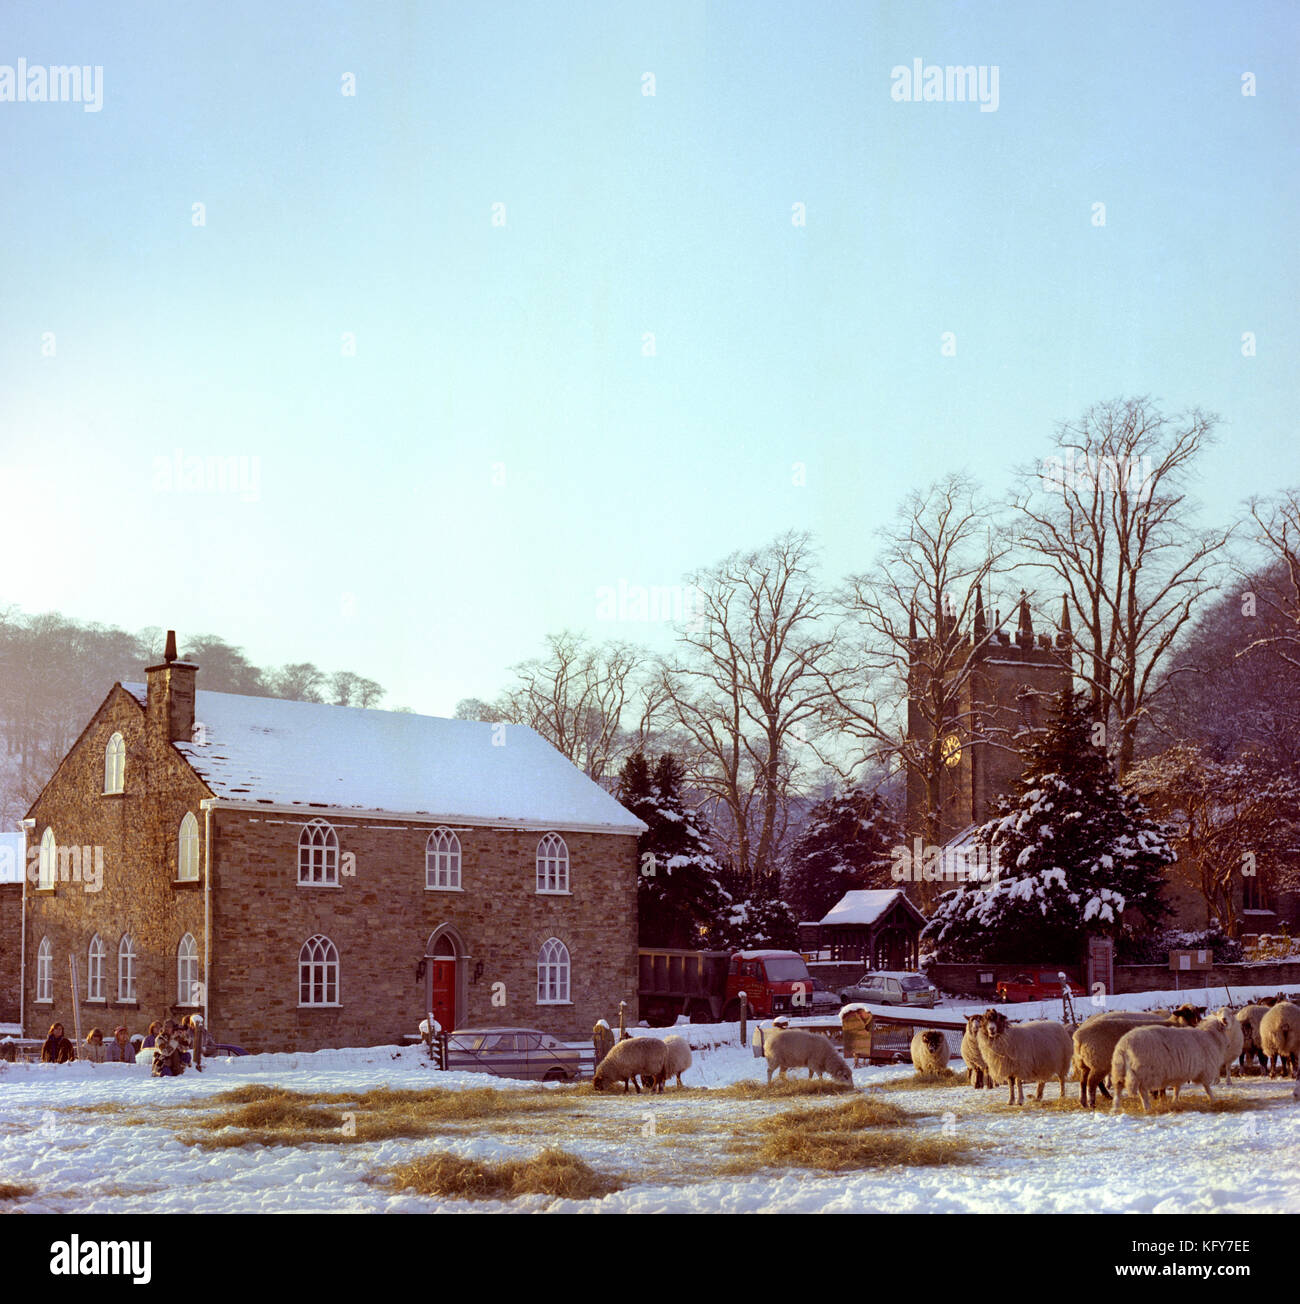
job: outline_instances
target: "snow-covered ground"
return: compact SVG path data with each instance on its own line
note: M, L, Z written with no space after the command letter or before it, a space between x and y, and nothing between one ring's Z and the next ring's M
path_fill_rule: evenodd
M3 1207L32 1212L424 1211L508 1208L611 1212L988 1211L1276 1212L1300 1210L1300 1111L1289 1080L1245 1079L1221 1092L1258 1106L1246 1112L1199 1113L1195 1108L1146 1117L1006 1104L1005 1090L975 1091L962 1085L882 1090L881 1097L919 1115L908 1134L964 1137L980 1146L972 1166L901 1167L835 1175L788 1169L722 1179L715 1168L728 1154L728 1128L744 1127L773 1112L834 1103L834 1099L740 1099L715 1093L730 1082L766 1080L765 1064L747 1047L725 1043L735 1027L678 1028L700 1046L681 1093L671 1085L662 1096L572 1093L567 1105L515 1129L486 1124L444 1136L349 1145L249 1146L208 1152L176 1139L215 1094L243 1084L278 1085L299 1092L361 1092L378 1087L419 1089L523 1086L472 1073L438 1074L421 1048L383 1047L209 1061L203 1073L157 1080L136 1066L0 1064L0 1181L33 1186L36 1193ZM527 1157L550 1143L576 1153L600 1171L631 1174L636 1184L598 1200L576 1202L529 1195L507 1204L443 1200L396 1192L362 1181L373 1170L437 1149L477 1158ZM854 1084L868 1092L911 1076L910 1066L857 1069ZM1129 1009L1153 1005L1171 994L1114 998ZM1178 995L1204 1004L1221 1003L1222 990ZM122 1104L125 1113L82 1112L99 1104ZM157 1107L182 1103L194 1106L171 1117ZM1060 1088L1046 1088L1049 1107Z

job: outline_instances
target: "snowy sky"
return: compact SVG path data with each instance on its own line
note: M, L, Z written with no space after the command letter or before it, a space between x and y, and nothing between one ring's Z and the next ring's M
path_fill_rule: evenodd
M102 105L0 102L8 200L0 209L0 484L9 526L0 601L126 626L220 632L262 665L303 658L377 677L394 703L447 714L462 695L490 696L551 629L665 642L664 627L601 617L600 586L678 584L684 571L795 525L817 533L830 577L869 565L873 533L907 491L962 465L999 491L1015 466L1038 462L1054 424L1114 394L1151 393L1172 409L1199 404L1223 416L1222 442L1205 461L1201 495L1212 518L1232 516L1244 496L1298 480L1293 423L1298 330L1296 9L1286 4L805 3L573 3L47 4L6 0L0 62L102 66ZM895 102L890 70L913 62L997 67L999 105ZM174 483L176 458L244 458L242 484L193 490Z

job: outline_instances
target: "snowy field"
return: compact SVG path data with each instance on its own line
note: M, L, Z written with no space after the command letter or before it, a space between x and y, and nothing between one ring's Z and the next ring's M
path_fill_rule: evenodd
M369 1048L212 1061L179 1079L155 1079L136 1066L0 1064L0 1180L32 1191L0 1206L14 1212L416 1212L484 1210L746 1212L1279 1212L1300 1210L1300 1106L1291 1100L1292 1082L1247 1077L1214 1093L1237 1106L1209 1112L1201 1088L1188 1088L1178 1111L1145 1117L1079 1109L1077 1083L1067 1086L1068 1109L1055 1105L1060 1087L1049 1085L1044 1102L1008 1107L1005 1088L977 1092L963 1085L911 1087L911 1067L861 1068L853 1074L858 1092L912 1112L908 1137L958 1137L973 1144L970 1164L826 1173L786 1167L722 1177L717 1170L735 1153L735 1135L782 1111L840 1105L845 1096L780 1097L723 1095L728 1084L766 1081L765 1063L734 1042L697 1051L681 1092L671 1084L661 1096L593 1093L588 1086L561 1088L432 1070L423 1048ZM210 1150L180 1141L219 1094L241 1086L283 1087L298 1093L488 1088L561 1096L538 1114L448 1127L435 1136L348 1144L250 1145ZM578 1155L599 1172L623 1174L626 1189L586 1202L527 1195L508 1202L451 1200L399 1192L363 1179L375 1171L435 1150L485 1160L530 1157L549 1144ZM693 1026L692 1040L720 1042L736 1028ZM1144 1009L1174 994L1116 998L1112 1004ZM1178 994L1203 1005L1223 1001L1220 990ZM1060 1013L1056 1010L1011 1007L1011 1014Z

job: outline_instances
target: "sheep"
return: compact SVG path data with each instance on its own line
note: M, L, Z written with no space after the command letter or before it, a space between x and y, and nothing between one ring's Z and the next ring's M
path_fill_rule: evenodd
M1224 1015L1228 1026L1228 1040L1220 1073L1224 1075L1228 1084L1232 1084L1232 1066L1244 1052L1244 1029L1242 1024L1233 1016L1229 1007L1224 1007L1214 1013ZM1216 1082L1220 1076L1216 1074Z
M916 1031L910 1042L910 1052L913 1065L922 1076L940 1076L946 1072L950 1054L946 1038L942 1032L932 1029Z
M1038 1083L1036 1099L1041 1100L1047 1079L1057 1078L1060 1082L1062 1099L1065 1094L1065 1084L1070 1068L1073 1048L1070 1033L1060 1024L1045 1020L1013 1025L1000 1010L989 1009L983 1017L978 1034L979 1051L994 1081L1009 1083L1009 1104L1015 1104L1019 1087L1019 1104L1024 1104L1023 1085L1026 1080Z
M1269 1063L1269 1076L1282 1075L1295 1072L1300 1051L1300 1007L1286 1000L1276 1003L1263 1014L1259 1026L1259 1044Z
M643 1075L649 1079L652 1090L662 1093L666 1072L666 1054L664 1042L655 1038L641 1038L631 1037L618 1042L601 1061L594 1074L593 1087L599 1092L621 1080L627 1093L629 1079L640 1095L641 1088L638 1077Z
M1112 1057L1111 1076L1114 1093L1112 1113L1121 1113L1124 1091L1140 1095L1145 1113L1150 1113L1150 1092L1172 1086L1176 1103L1183 1083L1196 1082L1203 1086L1209 1098L1213 1100L1211 1084L1218 1077L1229 1041L1228 1015L1221 1010L1201 1021L1196 1028L1180 1028L1157 1025L1140 1026L1129 1030L1119 1039Z
M1267 1067L1267 1059L1262 1050L1259 1038L1259 1023L1270 1006L1262 1002L1249 1004L1236 1012L1236 1020L1240 1024L1243 1040L1243 1047L1238 1060L1239 1068L1246 1069L1252 1056L1258 1059L1261 1067Z
M979 1050L978 1041L978 1030L982 1019L981 1015L969 1015L966 1020L966 1027L962 1037L960 1049L961 1056L967 1068L968 1079L976 1089L990 1088L994 1085Z
M779 1069L781 1076L785 1080L789 1068L808 1067L810 1078L827 1073L831 1079L853 1085L852 1071L827 1037L801 1029L785 1029L774 1032L765 1039L764 1052L768 1067L767 1083L771 1083L773 1073Z
M691 1066L692 1058L689 1044L683 1037L672 1035L664 1038L665 1058L664 1074L666 1078L676 1076L678 1087L682 1088L682 1073Z
M1134 1027L1155 1025L1195 1027L1204 1010L1185 1004L1173 1012L1155 1011L1148 1014L1125 1011L1115 1011L1089 1018L1074 1031L1073 1038L1073 1053L1072 1066L1080 1081L1080 1105L1085 1108L1095 1108L1097 1091L1110 1098L1104 1080L1109 1073L1115 1046L1124 1033Z

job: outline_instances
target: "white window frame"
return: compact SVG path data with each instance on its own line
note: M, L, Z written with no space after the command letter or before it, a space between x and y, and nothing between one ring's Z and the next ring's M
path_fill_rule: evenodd
M461 877L461 846L455 831L441 826L431 832L426 843L426 890L455 891L462 890Z
M187 931L177 945L177 1005L190 1006L202 1003L196 1000L194 988L200 983L198 946L193 936Z
M57 844L54 832L50 825L42 836L39 851L38 890L53 890L57 880Z
M123 935L119 943L118 952L118 974L117 999L119 1003L132 1002L137 1001L136 988L136 972L135 963L137 955L133 936L128 932Z
M299 1008L339 1007L341 1003L340 994L340 966L338 949L328 937L317 933L305 941L299 951L298 1000ZM308 999L304 999L304 990Z
M118 731L110 737L105 750L105 770L104 791L105 795L124 793L125 749L124 739Z
M298 844L298 885L312 887L339 887L339 845L336 832L328 822L320 819L314 819L304 826L300 834ZM322 877L316 878L313 873L319 867Z
M548 832L538 843L536 853L537 894L570 894L569 855L566 842L558 833Z
M86 1002L107 1003L106 991L105 966L107 950L100 936L97 932L92 937L87 950L87 963Z
M181 823L178 836L177 881L184 882L196 882L200 878L199 828L197 819L192 812L187 812Z
M537 1005L571 1005L571 961L568 949L558 938L551 937L541 947L538 957L538 980Z
M48 937L43 937L39 945L37 954L35 1000L39 1003L53 1004L53 956L52 945Z

